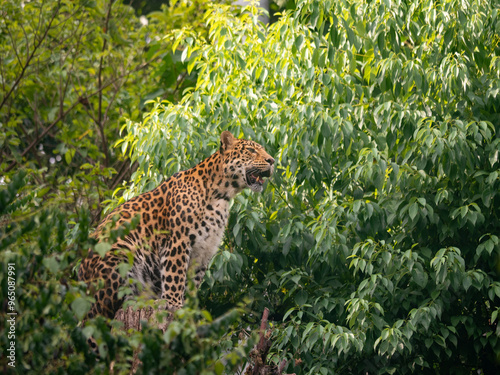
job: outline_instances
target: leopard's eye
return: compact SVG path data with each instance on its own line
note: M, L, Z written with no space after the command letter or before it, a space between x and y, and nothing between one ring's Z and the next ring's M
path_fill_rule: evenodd
M250 152L255 153L256 153L256 150L254 148L250 147L247 148Z

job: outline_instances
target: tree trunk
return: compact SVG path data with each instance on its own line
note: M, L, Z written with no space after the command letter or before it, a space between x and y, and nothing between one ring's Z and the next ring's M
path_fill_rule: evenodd
M141 309L134 310L130 305L126 310L122 309L118 310L115 315L115 320L119 321L123 323L123 329L127 332L130 328L141 332L142 328L141 320L147 322L152 326L159 328L164 334L169 324L173 321L174 315L172 311L160 324L157 318L157 313L163 309L155 309L152 307L148 307ZM134 352L133 361L130 374L135 374L141 363L139 356L139 349ZM113 374L113 362L110 369Z

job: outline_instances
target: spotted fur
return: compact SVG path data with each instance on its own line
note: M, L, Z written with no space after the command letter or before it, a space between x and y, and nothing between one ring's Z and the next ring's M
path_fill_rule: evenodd
M139 224L127 236L116 241L104 257L92 252L82 262L78 272L79 279L93 286L98 280L102 280L104 287L95 292L95 302L87 316L90 318L100 314L112 319L123 302L123 298L119 297L118 290L121 285L128 284L128 279L132 278L139 282L155 299L162 298L170 309L182 307L188 269L194 268L196 287L200 284L210 261L220 245L228 220L230 200L247 186L257 193L263 191L263 177L269 177L273 170L274 159L258 144L252 141L234 138L230 132L226 131L221 134L221 145L219 150L193 168L176 173L152 191L141 194L118 207L101 222L94 234L97 239L105 232L104 228L115 220L117 226L131 221L134 216L139 215ZM127 260L129 254L133 254L133 264L125 279L118 273L118 265Z

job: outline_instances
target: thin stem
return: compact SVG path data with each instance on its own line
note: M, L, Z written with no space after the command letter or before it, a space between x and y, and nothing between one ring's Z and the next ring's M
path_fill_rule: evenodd
M34 46L32 51L27 58L25 64L19 63L22 67L21 71L19 75L16 79L14 83L7 94L5 95L0 104L0 109L2 108L15 89L19 84L36 52L43 42L47 36L52 24L58 13L60 6L59 2L51 18L44 33L39 40ZM35 39L36 41L36 36Z
M105 156L105 166L108 167L110 163L109 153L107 140L105 134L103 121L102 102L102 89L99 93L98 104L98 125L100 130L102 146ZM104 60L104 53L106 49L107 43L107 39L104 39L101 54L98 73L98 88L100 89L102 86L102 72ZM108 26L111 15L111 10L114 0L110 0L106 16L104 27L104 32L107 33L108 31Z

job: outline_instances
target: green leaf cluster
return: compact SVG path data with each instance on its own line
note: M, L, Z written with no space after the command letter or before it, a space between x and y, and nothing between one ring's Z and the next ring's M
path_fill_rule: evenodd
M186 28L177 32L173 47L183 49L181 57L198 77L195 87L186 91L179 103L157 101L142 122L128 121L122 147L139 166L125 198L149 189L171 174L193 165L217 149L218 136L223 129L261 143L278 161L277 172L261 196L245 192L235 199L223 251L216 255L200 294L210 311L223 311L249 295L255 313L270 307L277 358L292 358L287 371L300 374L445 372L466 373L498 369L500 350L498 322L500 257L499 227L500 63L498 3L485 0L414 1L300 0L274 24L265 27L258 22L258 10L253 7L234 17L226 6L215 6L204 16L209 31L206 38Z
M138 120L147 108L146 101L158 97L178 100L185 88L193 85L197 73L187 74L187 64L181 60L182 51L172 51L172 43L168 37L172 30L188 23L202 35L205 31L199 15L205 12L206 0L172 2L160 11L140 17L125 2L112 0L82 1L57 0L29 1L5 0L0 9L0 299L15 312L14 336L9 336L8 315L2 315L0 344L4 350L14 341L16 366L11 368L3 351L0 366L8 373L33 374L91 374L111 373L128 375L135 351L142 347L143 373L232 373L242 363L253 343L251 335L240 342L235 330L244 312L241 308L225 310L226 314L213 315L199 308L195 298L189 298L185 308L179 312L174 325L163 336L150 327L141 332L125 332L119 324L98 317L81 324L93 301L87 286L77 281L77 272L81 259L91 250L101 255L110 250L109 244L127 233L133 225L109 230L107 241L97 244L89 235L101 216L102 205L134 170L126 156L113 147L119 136L122 116ZM91 336L96 339L101 356L98 360L85 341ZM130 265L126 263L119 270L125 272ZM121 293L131 292L128 285Z
M121 323L115 321L107 322L103 317L87 320L83 328L81 321L86 317L93 301L92 295L88 295L88 286L76 280L76 274L82 255L90 249L102 255L111 249L107 242L96 243L89 235L91 218L88 210L82 209L77 216L54 208L37 208L36 201L40 199L39 192L32 192L21 200L16 198L31 189L25 185L25 173L18 173L6 188L0 191L0 270L0 298L6 302L6 318L14 319L13 328L5 322L0 341L2 347L9 348L14 342L15 358L1 363L13 373L104 374L111 373L130 374L135 352L140 353L141 364L138 371L142 373L212 374L235 373L247 359L248 353L255 343L255 337L249 334L240 337L240 321L247 311L241 306L227 311L214 319L208 311L199 307L193 284L190 289L185 306L176 312L174 320L164 334L157 328L144 324L142 331L125 331ZM130 228L126 227L109 231L109 241L114 242L116 238L127 234ZM88 337L93 337L99 346L99 359L87 343ZM152 302L140 300L126 303L137 308L152 306ZM130 294L130 287L124 287L122 293ZM158 315L164 316L168 313L164 311ZM15 365L8 367L8 361Z
M160 11L139 18L131 6L115 0L81 1L57 0L20 2L16 0L7 0L2 3L0 27L0 167L5 184L19 168L27 171L27 182L35 189L41 186L47 189L44 203L55 202L76 213L84 203L91 210L94 222L98 221L101 211L101 203L109 198L131 174L135 166L113 146L120 136L122 117L139 120L146 109L145 102L156 97L177 101L185 88L194 85L195 75L186 73L186 64L181 61L181 52L172 51L171 44L164 36L188 23L203 35L203 26L197 17L206 7L204 0L174 2Z

